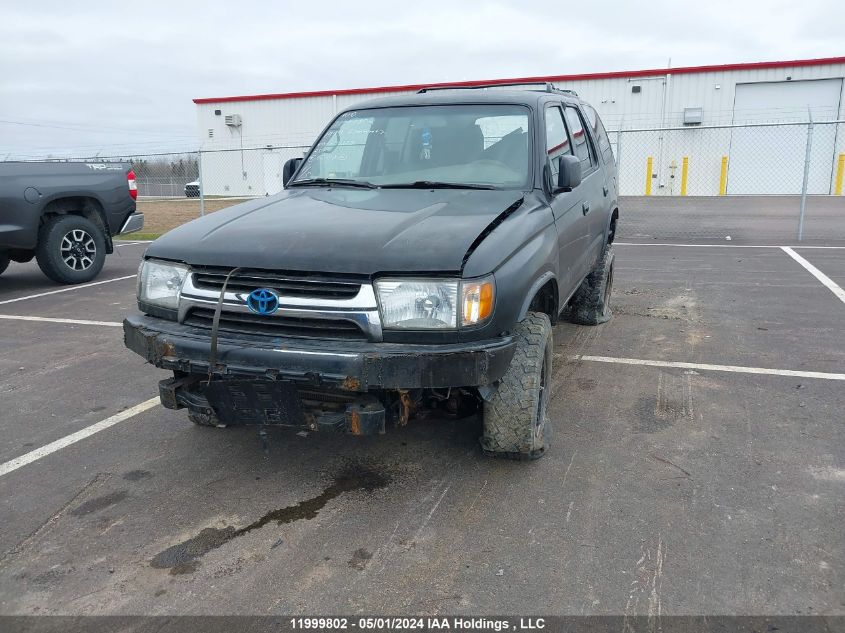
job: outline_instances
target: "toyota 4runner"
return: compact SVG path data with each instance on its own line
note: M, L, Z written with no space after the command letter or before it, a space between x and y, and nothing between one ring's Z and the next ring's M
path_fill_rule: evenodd
M387 424L403 425L421 409L434 407L456 416L480 411L483 419L482 449L489 455L535 459L545 450L552 363L552 325L561 317L592 326L608 319L614 260L612 245L618 216L616 170L609 139L595 110L572 93L547 85L544 89L422 90L420 94L372 101L339 113L305 157L286 162L283 193L231 207L181 226L149 245L138 275L138 314L124 320L125 345L158 367L173 371L173 377L159 383L163 406L187 409L193 422L206 426L246 424L339 430L358 435L383 433Z

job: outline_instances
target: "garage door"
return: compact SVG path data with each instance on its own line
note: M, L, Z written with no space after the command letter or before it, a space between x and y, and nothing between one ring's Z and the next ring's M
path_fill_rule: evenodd
M727 194L797 194L801 192L806 148L807 125L790 125L779 127L736 128L732 130ZM835 118L838 113L842 91L842 79L771 82L736 85L733 118L735 123L791 119L806 121L809 107L815 120ZM808 193L829 194L835 142L834 126L817 126L813 141Z

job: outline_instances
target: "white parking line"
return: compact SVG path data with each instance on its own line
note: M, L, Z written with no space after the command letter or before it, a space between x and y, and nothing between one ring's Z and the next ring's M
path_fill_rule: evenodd
M680 362L599 356L581 355L575 355L574 359L586 361L621 364L687 369L754 374L826 379L831 380L845 380L845 373L834 373L752 367Z
M0 315L0 319L42 322L81 325L90 325L116 327L121 327L123 323L117 322L113 322L86 320L81 320L57 318L40 317L34 316L10 315Z
M156 406L159 402L159 398L155 397L132 407L85 428L0 465L0 477L82 440Z
M822 272L808 261L789 247L782 247L782 250L800 264L826 287L834 293L841 301L845 302L845 291Z
M0 301L0 305L12 303L34 298L46 296L80 289L118 281L134 278L138 275L134 274L85 284L76 285L56 290L6 300Z
M645 246L649 247L653 246L672 247L688 247L711 248L780 248L776 245L769 246L765 245L747 245L725 244L695 244L673 243L636 243L614 242L613 245L624 246Z
M753 245L731 244L700 244L678 243L636 243L614 242L614 245L623 246L652 246L675 247L715 248L759 248L780 249L788 247L777 245ZM791 248L810 249L845 249L845 246L828 246L806 245L796 245Z
M700 370L810 378L845 381L845 373L835 373L776 369L753 367L681 362L585 355L575 355L574 360L619 364ZM92 425L0 465L0 477L82 440L156 406L160 401L159 397L155 397Z

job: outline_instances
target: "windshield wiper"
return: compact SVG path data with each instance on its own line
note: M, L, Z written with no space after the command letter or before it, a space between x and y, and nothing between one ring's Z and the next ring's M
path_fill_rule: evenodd
M468 183L456 183L421 180L410 183L406 183L388 184L380 185L380 188L387 189L475 189L492 190L497 188L490 185Z
M313 178L292 182L289 186L330 186L334 185L354 187L370 189L376 188L376 185L368 182L351 179L317 178Z

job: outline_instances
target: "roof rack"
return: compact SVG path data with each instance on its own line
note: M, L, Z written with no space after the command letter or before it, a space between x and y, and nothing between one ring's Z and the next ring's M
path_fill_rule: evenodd
M542 81L533 82L521 81L519 82L487 83L483 84L454 86L446 85L425 87L418 90L416 94L421 94L433 91L448 90L474 90L495 87L524 86L543 86L543 91L553 93L553 92L570 94L577 97L577 93L572 90L559 89L550 82Z

